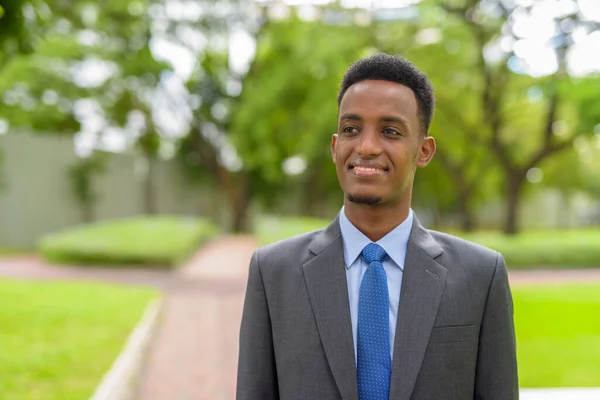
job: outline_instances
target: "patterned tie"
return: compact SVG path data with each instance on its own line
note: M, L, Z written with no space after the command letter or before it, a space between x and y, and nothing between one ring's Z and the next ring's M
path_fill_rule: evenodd
M359 400L388 400L389 394L391 367L389 333L389 298L386 274L382 262L386 255L385 249L373 242L363 248L362 255L369 265L361 281L359 296L357 345L357 372L359 396Z

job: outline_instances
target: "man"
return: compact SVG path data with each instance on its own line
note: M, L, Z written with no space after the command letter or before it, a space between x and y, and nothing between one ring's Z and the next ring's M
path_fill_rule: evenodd
M518 399L518 388L512 301L504 259L496 252L448 235L424 229L410 208L415 169L427 166L435 153L436 143L427 133L433 115L434 101L433 91L426 76L404 58L378 54L352 64L343 79L339 95L338 132L332 136L331 150L339 181L345 195L343 208L329 227L264 247L255 253L251 261L240 335L237 398L241 400L291 399L406 400L509 400Z

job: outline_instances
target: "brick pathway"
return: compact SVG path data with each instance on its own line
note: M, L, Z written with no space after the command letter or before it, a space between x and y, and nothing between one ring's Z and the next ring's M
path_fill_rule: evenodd
M147 269L116 269L81 267L61 267L44 264L38 258L29 256L0 260L0 276L8 276L35 279L74 279L115 282L138 285L150 285L160 288L165 294L164 306L161 323L152 344L138 392L138 400L227 400L235 398L235 385L239 326L249 260L257 245L254 239L248 236L230 236L217 239L203 247L181 268L173 272ZM509 277L512 284L600 281L600 269L562 271L544 270L511 272Z
M234 399L237 362L239 325L249 262L251 256L257 245L253 238L246 236L223 237L207 245L192 258L185 267L176 272L181 280L207 283L204 290L172 291L166 300L161 329L156 336L140 387L138 400L225 400Z

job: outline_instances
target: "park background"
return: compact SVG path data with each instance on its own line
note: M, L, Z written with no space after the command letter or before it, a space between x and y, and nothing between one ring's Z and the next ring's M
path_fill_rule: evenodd
M0 0L0 273L0 299L4 305L0 315L0 399L66 399L91 397L150 303L164 305L154 331L158 339L174 312L174 287L187 280L205 301L211 285L222 288L228 311L217 317L211 308L192 301L195 323L207 327L228 323L229 331L238 329L246 259L236 254L309 230L325 227L340 209L343 200L330 154L331 135L336 131L337 93L343 73L354 60L381 51L405 56L428 75L436 92L437 105L430 133L439 145L433 163L417 173L412 206L426 227L452 233L501 251L513 276L524 271L528 279L513 288L522 387L600 387L600 201L600 3L596 0L378 0L367 1L137 0L76 1L68 0ZM231 399L235 350L211 358L224 369L217 383L189 380L212 390L202 395L192 391L188 398ZM187 362L171 356L169 369L180 372ZM236 349L237 332L228 333L225 347ZM216 250L226 254L219 265L210 260ZM145 362L155 359L151 344ZM185 319L175 329L186 330ZM123 281L109 286L104 280Z

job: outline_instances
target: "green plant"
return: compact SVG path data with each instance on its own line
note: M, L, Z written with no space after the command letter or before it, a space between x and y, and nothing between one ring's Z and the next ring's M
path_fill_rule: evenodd
M202 243L217 234L218 230L212 223L202 219L165 216L148 216L122 220L108 221L84 225L46 236L39 243L39 251L47 261L56 263L77 264L129 265L134 264L172 267L182 260Z

